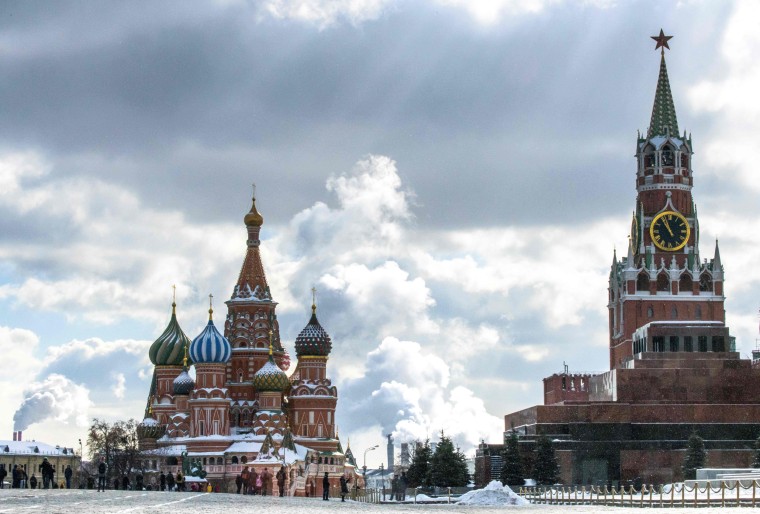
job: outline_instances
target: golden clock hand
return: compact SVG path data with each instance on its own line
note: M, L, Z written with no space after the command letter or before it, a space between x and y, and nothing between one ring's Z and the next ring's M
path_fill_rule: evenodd
M663 218L663 219L665 226L672 237L675 237L673 232L669 226L668 222L667 220Z

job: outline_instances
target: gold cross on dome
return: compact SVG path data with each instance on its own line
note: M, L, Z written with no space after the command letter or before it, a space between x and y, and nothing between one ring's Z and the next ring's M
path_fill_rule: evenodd
M665 48L669 49L668 41L674 36L666 36L661 28L659 36L649 36L657 42L656 46L655 50L656 50L662 47L662 52L664 55L664 50Z

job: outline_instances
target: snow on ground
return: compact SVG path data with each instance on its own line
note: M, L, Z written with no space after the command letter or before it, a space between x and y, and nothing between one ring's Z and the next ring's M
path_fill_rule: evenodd
M527 505L529 502L512 491L510 487L501 485L501 482L493 480L485 488L473 490L466 493L459 498L457 504L462 505L504 506Z
M32 512L64 514L100 513L117 514L176 514L180 512L212 514L261 514L318 514L325 513L366 514L425 513L462 514L496 514L513 513L562 514L622 513L631 512L628 508L596 506L555 506L551 505L495 506L453 504L368 504L331 498L329 502L316 498L266 497L216 493L196 493L117 491L108 491L101 493L91 490L24 490L0 489L0 513ZM725 514L731 510L717 507L694 509L670 508L658 508L646 509L645 514L675 514L679 513L702 514Z

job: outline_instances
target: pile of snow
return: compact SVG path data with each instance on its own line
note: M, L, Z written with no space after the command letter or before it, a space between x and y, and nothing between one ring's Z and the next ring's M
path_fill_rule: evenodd
M512 491L510 487L506 486L502 486L501 482L495 480L490 482L485 488L471 491L462 495L457 503L467 505L481 505L490 506L513 505L527 505L529 502Z

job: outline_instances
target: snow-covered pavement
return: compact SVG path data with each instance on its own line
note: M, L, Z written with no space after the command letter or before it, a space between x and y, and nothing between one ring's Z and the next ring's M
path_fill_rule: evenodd
M630 512L630 508L529 505L519 506L450 505L398 504L368 504L349 501L343 503L337 498L326 502L316 498L281 498L212 493L176 493L160 492L108 491L101 493L91 490L33 490L1 489L0 494L0 513L22 513L27 512L50 514L113 513L137 513L176 514L180 512L203 512L207 514L233 514L251 512L274 514L314 514L320 512L415 513L427 513L434 512L491 514L509 512L553 514L572 512L580 514L602 512ZM646 509L646 513L657 513L698 512L694 509L655 509ZM724 512L728 509L713 508L700 508L699 514Z

